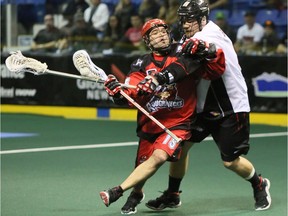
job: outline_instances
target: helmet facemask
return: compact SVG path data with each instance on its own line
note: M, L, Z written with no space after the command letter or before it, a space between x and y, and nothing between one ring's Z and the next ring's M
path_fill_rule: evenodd
M169 53L171 49L171 43L172 41L170 33L167 25L163 20L157 19L146 21L148 22L144 24L142 31L142 36L145 43L149 49L153 52L155 52L161 55L165 55Z
M178 14L180 26L184 26L182 25L187 22L192 22L197 21L199 28L200 32L202 29L202 19L205 15L208 22L209 13L209 9L208 4L206 1L202 0L185 0L180 6L177 12Z

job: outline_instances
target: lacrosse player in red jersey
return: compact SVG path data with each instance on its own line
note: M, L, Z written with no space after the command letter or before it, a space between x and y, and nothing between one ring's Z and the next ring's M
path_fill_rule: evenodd
M200 142L211 134L220 151L222 160L225 167L251 183L255 202L255 210L265 210L269 208L271 204L271 197L269 192L270 184L269 180L258 175L254 167L250 161L241 155L247 155L249 148L249 128L250 130L249 115L250 109L246 85L232 42L227 36L216 24L209 20L209 10L208 3L204 0L185 0L181 4L178 10L179 19L187 39L183 42L181 52L186 55L193 57L198 51L202 40L212 43L219 49L221 48L225 55L225 70L222 76L212 81L203 79L200 79L197 88L197 120L194 124L191 141L196 142ZM177 207L180 198L174 194L179 190L181 179L170 178L174 175L171 171L167 190L159 197L146 203L146 206L154 210L161 210L167 207ZM215 66L212 70L218 70Z
M191 61L191 57L187 58L179 54L179 48L178 43L172 43L168 27L164 21L159 19L153 19L146 22L143 27L141 32L143 40L152 52L144 55L140 57L131 64L131 68L125 80L125 84L134 85L138 87L135 89L123 89L123 91L131 97L167 128L183 141L177 143L173 138L141 112L138 112L137 121L137 135L139 138L139 144L136 158L135 169L126 180L118 186L100 192L101 199L107 207L112 203L119 199L127 189L133 188L125 204L121 210L121 214L135 214L137 211L136 207L144 198L144 194L142 189L147 179L151 177L158 169L162 165L167 161L178 164L175 176L180 179L185 175L188 160L187 153L192 144L186 141L191 138L191 130L190 126L192 122L196 104L196 81L199 76L209 78L219 77L226 67L223 63L224 56L222 50L217 50L213 44L207 44L201 40L202 49L198 51L199 56L203 59L211 58L209 64L204 64L197 58ZM115 104L121 104L128 102L121 96L120 91L121 87L115 76L110 75L104 84L109 95L113 97ZM218 74L210 74L210 68L217 67ZM178 80L178 76L186 77L175 84L171 84L174 80ZM176 204L180 206L181 202Z

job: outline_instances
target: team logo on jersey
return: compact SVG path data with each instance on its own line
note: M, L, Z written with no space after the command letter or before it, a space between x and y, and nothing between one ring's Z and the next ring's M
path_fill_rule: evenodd
M170 109L168 110L174 109L178 109L183 107L184 105L184 99L178 96L178 92L177 89L176 84L170 84L172 85L157 86L161 88L157 89L153 96L150 100L146 105L147 110L150 112L155 112L161 109Z

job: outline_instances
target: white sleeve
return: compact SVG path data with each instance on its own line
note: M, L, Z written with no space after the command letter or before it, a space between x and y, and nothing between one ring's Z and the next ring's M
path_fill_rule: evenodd
M258 41L259 43L264 35L264 29L259 23L255 28L255 33L254 42L258 43Z
M85 16L83 16L86 23L88 23L90 14L91 12L90 13L91 9L89 6L86 10L85 8L84 15Z
M105 27L108 22L109 18L109 10L107 5L102 3L102 4L99 5L95 13L92 18L93 26L94 28L98 30L103 31L105 30Z
M241 26L241 28L240 26L237 32L237 40L242 40L243 38L243 28L245 27Z

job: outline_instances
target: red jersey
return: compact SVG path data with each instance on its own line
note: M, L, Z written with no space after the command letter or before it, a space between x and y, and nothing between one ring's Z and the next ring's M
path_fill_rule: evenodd
M129 89L123 90L129 95L167 128L171 130L178 129L189 130L195 109L196 105L196 87L194 75L189 75L177 83L166 85L159 85L155 91L151 94L139 96L136 89ZM125 84L136 85L148 75L152 75L163 70L173 63L186 72L184 65L177 56L176 51L166 56L158 56L154 54L147 54L140 57L132 63L130 71L126 78ZM137 135L141 138L148 139L152 139L164 132L164 131L140 111L138 111L137 122Z

